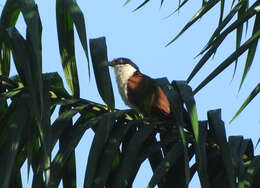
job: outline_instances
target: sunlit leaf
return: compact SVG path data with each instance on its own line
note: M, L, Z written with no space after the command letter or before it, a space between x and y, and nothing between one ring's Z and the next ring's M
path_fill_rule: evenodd
M88 49L87 38L85 22L84 16L81 10L76 1L77 0L65 0L66 4L65 2L66 7L68 10L70 14L76 28L80 41L87 59L88 66L88 70L89 76L90 78L90 71L89 60Z
M78 74L77 70L75 54L74 37L73 19L66 5L66 2L62 0L56 0L56 13L57 27L59 46L60 54L63 68L66 80L67 83L72 95L77 98L80 96L80 90L78 78Z

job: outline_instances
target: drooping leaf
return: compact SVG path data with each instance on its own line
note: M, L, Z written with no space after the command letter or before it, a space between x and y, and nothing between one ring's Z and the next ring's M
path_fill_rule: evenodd
M130 175L131 173L134 169L135 163L136 163L137 155L139 152L144 143L149 137L152 133L154 131L154 127L150 124L148 125L144 125L144 123L136 133L137 134L133 135L127 147L121 162L118 170L115 176L114 182L112 186L115 188L123 188L127 187L131 185L129 181L131 177Z
M27 50L27 46L26 42L16 28L13 27L8 29L8 33L11 40L12 47L12 51L15 65L18 73L24 85L28 87L29 89L34 90L33 86L31 70L30 66L30 62L29 55Z
M76 28L80 41L87 59L88 66L88 70L89 76L90 78L90 69L89 62L88 47L86 29L84 16L81 10L76 1L77 0L65 0L65 4L66 8L70 14L71 17Z
M163 177L169 170L173 165L176 160L182 155L184 151L183 150L184 147L182 143L176 143L161 162L154 173L147 187L151 188L156 186L159 182L161 182Z
M77 68L76 63L75 52L74 39L74 35L73 20L64 0L56 0L56 13L57 27L59 46L60 53L62 64L63 69L67 83L72 95L77 98L80 96L80 89L79 85Z
M8 76L10 72L10 47L7 40L8 39L6 29L10 27L14 26L18 18L20 12L17 5L16 1L12 0L7 0L2 11L0 19L0 75Z
M122 126L119 124L121 127L119 127L112 132L110 137L104 150L104 155L103 155L98 168L93 186L93 188L101 188L105 187L106 182L109 177L110 171L111 171L113 167L113 163L116 159L119 154L119 152L118 150L122 140L128 131L131 125L131 123L128 123L130 124L126 126Z
M221 119L221 110L219 109L217 110L212 110L207 113L210 131L212 131L213 134L220 149L222 158L223 160L227 178L229 185L229 187L235 187L235 179L234 168L232 164L232 162L230 150L227 143L225 130L224 126L224 122Z
M34 0L28 0L26 1L22 0L18 0L17 3L26 23L26 47L30 57L29 65L31 70L32 79L35 95L36 93L35 101L38 107L38 113L39 113L36 118L39 123L40 121L40 117L44 116L43 115L43 93L42 72L42 48L41 43L42 27L40 18L37 5L35 4Z
M8 137L5 144L4 143L4 147L1 147L1 151L2 155L0 159L0 169L1 167L0 176L1 174L0 183L0 187L4 188L8 188L9 186L9 182L11 175L13 167L20 143L20 140L24 126L26 125L26 121L28 117L28 108L24 98L19 100L17 100L15 106L11 115L9 116L7 124L8 133Z
M100 37L102 38L92 39L90 41L90 45L91 57L92 59L94 72L99 93L104 102L108 105L109 109L113 110L115 105L112 85L109 73L108 66L107 61L108 63L107 56L107 49L105 39L104 37Z
M228 143L230 150L231 155L234 169L235 175L237 177L238 177L238 181L242 181L241 180L242 177L238 176L241 175L239 174L239 170L241 162L243 162L242 159L243 159L241 155L240 154L240 148L243 141L243 137L241 136L230 136L228 139Z
M97 129L92 143L88 159L88 163L87 164L84 185L85 188L92 187L94 182L95 182L95 173L97 172L99 163L100 163L100 158L103 153L104 148L109 138L110 133L115 124L115 120L122 115L122 112L118 111L120 112L107 113L103 115L101 119L99 119Z
M208 174L207 157L207 153L206 149L207 143L207 135L208 137L207 130L207 123L206 121L202 121L200 122L199 123L199 140L200 156L199 163L201 164L196 163L198 168L199 176L201 184L204 187L208 187L206 186L210 185L208 178Z
M58 139L62 134L64 130L68 128L69 124L67 123L73 116L82 111L88 106L85 105L80 105L74 108L70 109L61 112L59 116L54 122L51 127L53 135L51 145L50 147L53 148L55 145Z
M65 164L67 164L70 159L71 154L75 151L75 149L86 130L96 125L97 121L98 120L91 120L83 118L79 118L74 125L75 126L70 127L66 134L71 139L64 140L66 144L66 147L60 148L51 165L51 178L50 185L52 185L57 186L59 183L61 179L62 175L62 170Z
M190 121L192 125L194 137L195 137L195 145L196 161L198 169L198 171L201 182L202 187L207 187L209 186L209 182L208 182L206 177L205 179L207 173L206 169L207 169L206 165L207 164L202 161L206 161L206 157L205 153L202 153L205 148L205 143L201 143L200 144L200 140L205 142L205 138L200 138L200 137L199 133L203 130L200 130L200 127L198 121L197 114L196 105L194 97L192 90L186 83L187 82L176 82L176 81L172 83L174 84L176 88L179 93L181 98L187 109L189 116Z

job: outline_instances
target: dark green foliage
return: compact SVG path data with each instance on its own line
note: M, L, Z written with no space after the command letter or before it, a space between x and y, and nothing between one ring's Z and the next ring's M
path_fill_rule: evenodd
M188 79L189 82L200 69L215 52L227 35L233 31L237 30L237 49L193 91L185 81L174 81L170 82L165 78L156 80L170 100L173 119L169 122L160 122L152 121L132 110L114 110L114 97L107 65L107 50L105 38L94 39L90 41L90 48L98 92L106 105L99 104L79 97L80 90L75 56L74 35L74 25L76 29L87 60L89 59L84 17L75 0L56 0L56 15L61 61L70 93L64 88L64 83L58 73L42 73L42 61L41 36L42 28L37 6L33 0L7 0L2 11L0 21L0 170L0 188L22 187L21 172L22 165L27 162L28 166L27 173L32 167L32 187L58 187L62 180L63 187L77 187L76 176L76 163L75 150L79 142L86 131L91 131L95 133L88 158L84 182L84 188L116 188L131 187L141 164L148 159L154 174L146 187L153 187L157 185L161 188L180 187L188 187L193 175L198 172L201 187L249 187L258 188L260 184L260 157L255 155L252 141L241 136L233 136L226 138L224 123L221 119L220 110L209 111L207 120L198 121L194 94L239 57L243 53L248 49L248 54L241 82L241 86L253 61L259 37L259 0L248 7L248 1L244 0L238 1L233 7L228 15L224 18L223 10L225 6L225 0L203 0L201 9L171 42L175 40L193 24L220 2L220 14L217 28L202 52L203 56ZM256 17L251 37L241 45L242 26L252 17ZM26 38L22 37L15 25L20 12L23 16L27 26ZM18 75L14 77L9 77L10 67L10 53L12 53ZM248 98L236 115L259 93L259 84ZM58 141L60 146L57 153L52 159L51 154ZM179 1L178 11L186 4L187 0ZM145 0L136 10L147 4L150 0ZM60 109L57 116L53 113L55 109ZM238 20L231 19L238 13ZM195 156L195 163L190 162ZM161 6L166 1L161 0Z

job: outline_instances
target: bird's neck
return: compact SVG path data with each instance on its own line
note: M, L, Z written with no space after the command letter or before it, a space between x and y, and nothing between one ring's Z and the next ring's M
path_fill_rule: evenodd
M114 71L115 71L116 79L119 91L122 98L125 104L132 108L134 107L130 105L132 104L129 104L127 93L127 87L128 79L136 73L134 72L138 72L137 71L135 68L130 65L126 64L122 65L119 65L115 66Z

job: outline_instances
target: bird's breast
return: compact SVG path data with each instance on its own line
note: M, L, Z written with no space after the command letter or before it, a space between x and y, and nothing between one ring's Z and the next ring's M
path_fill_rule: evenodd
M115 70L116 79L119 91L120 94L122 99L126 105L130 106L132 108L136 108L129 103L129 102L127 90L127 86L129 78L135 74L133 73L137 70L131 67L133 66L121 65L117 65L114 70Z

